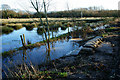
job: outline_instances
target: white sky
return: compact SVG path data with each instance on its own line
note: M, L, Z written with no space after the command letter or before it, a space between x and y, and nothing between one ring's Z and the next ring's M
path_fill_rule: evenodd
M105 9L112 9L112 10L116 9L117 11L118 7L118 3L120 0L52 0L50 4L49 11L57 11L66 10L67 8L67 2L68 4L70 9L79 8L86 8L92 6L97 6L101 7L101 6ZM3 4L7 4L12 8L24 10L25 9L32 11L34 11L29 7L31 6L30 1L31 0L1 0L3 1L0 0L0 5ZM42 0L38 0L40 1Z

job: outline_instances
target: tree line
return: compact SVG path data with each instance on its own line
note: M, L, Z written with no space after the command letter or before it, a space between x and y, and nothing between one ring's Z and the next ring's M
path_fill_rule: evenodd
M82 17L118 17L119 13L118 15L118 10L101 10L97 11L91 10L86 10L82 11L76 10L73 10L69 11L64 11L54 12L48 13L48 16L51 17L59 18L62 17L77 17L75 18L81 17L81 13L82 13Z
M81 13L82 13L82 17L118 17L119 15L119 14L118 10L96 10L98 11L92 10L73 10L67 11L68 10L64 11L52 12L47 13L48 17L53 18L57 18L72 17L77 17L75 18L81 17ZM32 13L23 12L25 13L21 12L16 12L12 10L1 10L0 12L1 18L39 18L39 14L42 14L40 15L42 16L40 17L45 18L45 14L42 12L41 12L38 14L39 13L30 14Z
M32 13L25 12L19 11L21 12L16 12L12 10L1 10L0 13L1 18L7 19L8 18L38 18L38 16L39 18L38 13L30 14ZM43 19L45 16L46 15L42 12L40 12L40 13Z

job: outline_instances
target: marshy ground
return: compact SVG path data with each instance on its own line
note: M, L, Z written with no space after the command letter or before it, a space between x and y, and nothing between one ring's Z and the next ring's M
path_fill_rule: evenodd
M75 38L81 36L79 35L90 36L103 36L103 42L96 48L95 49L95 53L93 54L86 53L82 55L80 51L78 55L73 55L65 57L65 56L55 60L53 60L45 64L37 65L37 70L35 66L34 68L33 65L28 66L28 65L24 63L24 64L15 65L15 66L9 69L8 67L8 74L10 73L10 77L8 76L8 78L23 78L24 79L29 77L32 79L42 79L46 78L57 79L81 79L85 80L90 79L96 80L97 79L108 79L106 80L119 79L120 77L120 54L119 50L120 38L119 34L120 28L111 26L106 28L107 29L98 30L89 32L90 28L90 25L89 27L87 26L88 27L86 31L89 31L85 34L80 30L73 32L73 34L71 34L72 38ZM33 49L37 47L39 47L45 44L42 42L37 43L28 45L27 46L28 49L32 48ZM56 41L62 38L68 37L68 35L63 35L59 36L56 38L51 39L51 41ZM87 42L86 38L84 41L77 41L77 44L78 42L80 46L82 46ZM3 53L6 57L11 53L14 53L15 51L12 52L8 51L7 54ZM22 47L18 49L18 51L22 49ZM101 25L100 23L99 27ZM48 54L49 56L51 55L49 54ZM67 54L66 52L65 54ZM81 34L82 33L84 34ZM30 67L32 68L29 68ZM6 77L7 79L7 76Z
M120 77L120 55L119 48L120 50L119 43L120 45L119 39L120 41L120 36L118 36L112 35L114 36L109 36L105 38L104 39L103 43L100 44L98 48L96 48L95 53L91 55L89 54L80 54L79 52L79 55L75 56L62 57L62 58L55 60L50 64L46 67L49 72L49 70L52 71L57 71L55 70L62 72L67 72L68 74L68 76L64 78L72 78L76 79L76 78L85 80L90 79L97 80L95 79L99 80L104 79L111 80L115 79L118 80ZM42 67L41 70L43 69ZM53 64L54 62L54 66Z

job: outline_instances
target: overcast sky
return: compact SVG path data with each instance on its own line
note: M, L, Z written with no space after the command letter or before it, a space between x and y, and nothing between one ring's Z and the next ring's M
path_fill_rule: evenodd
M95 6L102 7L105 9L112 9L112 10L116 9L117 11L118 7L118 3L120 0L52 0L49 7L49 11L57 11L66 10L67 8L67 2L68 4L70 9L81 8L86 8L91 6ZM24 10L24 9L32 11L34 10L31 8L30 0L4 0L0 0L1 1L0 4L0 5L3 4L7 4L12 8ZM38 0L41 1L43 0Z

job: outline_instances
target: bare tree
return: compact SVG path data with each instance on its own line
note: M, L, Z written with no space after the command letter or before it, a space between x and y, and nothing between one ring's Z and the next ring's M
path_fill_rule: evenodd
M37 14L39 14L39 16L40 22L43 27L43 31L45 35L45 37L47 41L48 48L50 51L50 43L49 45L50 39L49 28L47 14L46 5L44 0L43 1L40 7L40 2L39 4L38 0L32 1L34 0L30 0L31 3L34 9L36 10ZM43 21L40 14L41 10L43 7L44 4L44 10L47 24L48 32L48 37L45 29L45 27L43 24Z
M46 5L44 0L43 0L44 8L45 15L47 24L48 32L48 40L47 41L48 45L48 49L50 49L50 43L49 45L50 39L49 27L47 15Z

